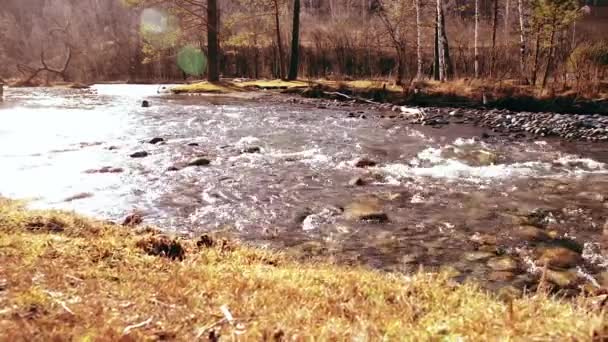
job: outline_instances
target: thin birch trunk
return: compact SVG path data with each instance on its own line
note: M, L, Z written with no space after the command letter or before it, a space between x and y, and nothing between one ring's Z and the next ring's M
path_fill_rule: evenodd
M421 29L420 6L420 0L414 0L415 9L416 13L416 34L417 56L417 72L416 79L420 79L422 76L423 63L422 58L421 35Z

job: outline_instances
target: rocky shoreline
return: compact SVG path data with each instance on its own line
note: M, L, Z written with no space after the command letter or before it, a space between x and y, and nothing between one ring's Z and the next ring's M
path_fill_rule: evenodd
M351 105L355 105L382 112L381 117L392 119L405 119L411 124L429 125L438 129L450 124L468 124L487 128L499 134L516 138L520 138L530 135L545 137L558 137L568 140L577 141L603 142L608 141L608 115L602 114L568 114L544 112L519 112L505 109L477 108L431 107L399 106L389 103L379 103L364 99L353 97L346 98L342 96L330 94L328 98L321 100L315 98L312 102L310 98L299 101L312 104L319 108L343 107ZM365 118L364 112L350 113L349 116Z

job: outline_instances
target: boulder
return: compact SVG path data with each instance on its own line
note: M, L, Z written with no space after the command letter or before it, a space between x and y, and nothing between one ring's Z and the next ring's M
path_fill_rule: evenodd
M563 247L551 247L543 250L539 253L540 255L538 259L537 258L537 263L542 266L546 266L550 268L558 268L565 269L574 267L581 263L583 259L581 255L567 248Z
M156 137L147 142L149 143L152 144L157 144L165 141L164 139L159 137Z
M562 271L558 271L547 269L545 273L545 279L550 282L560 287L570 287L578 282L579 277L576 271L572 270Z

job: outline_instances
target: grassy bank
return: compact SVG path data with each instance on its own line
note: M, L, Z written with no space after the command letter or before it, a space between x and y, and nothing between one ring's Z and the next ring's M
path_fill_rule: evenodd
M397 86L389 82L381 80L365 80L343 81L319 80L302 81L258 80L242 82L227 81L215 84L202 82L178 86L171 89L176 93L227 93L239 91L264 89L275 90L287 90L291 92L302 92L308 96L323 97L323 92L328 93L336 92L381 102L389 102L404 105L433 106L476 107L482 106L520 111L578 113L608 113L608 84L598 95L591 97L578 94L567 90L560 93L551 92L525 85L519 85L513 80L494 82L483 80L470 80L461 79L443 83L432 81L426 81L414 82L408 87ZM305 92L305 89L310 87L320 91Z
M466 336L473 340L512 339L563 339L590 340L602 325L602 314L587 308L585 303L562 302L542 294L505 301L482 292L473 285L456 285L445 275L418 274L410 277L330 264L298 262L286 255L242 246L222 239L206 236L197 240L174 240L150 229L126 227L101 222L62 212L26 210L13 201L0 200L0 340L67 340L167 339L189 340L221 336L228 339L235 336L242 340L303 340L313 337L320 339L380 339L433 340Z

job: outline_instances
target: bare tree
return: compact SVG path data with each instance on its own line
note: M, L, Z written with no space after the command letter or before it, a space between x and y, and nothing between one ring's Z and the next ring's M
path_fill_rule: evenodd
M41 66L37 67L32 67L27 65L19 64L17 65L17 69L24 74L29 73L29 76L17 84L26 86L31 85L33 80L43 72L46 72L58 75L64 81L68 81L67 71L72 59L73 49L67 38L70 25L69 21L64 27L53 28L49 32L48 36L51 37L58 33L62 34L64 37L63 39L66 50L66 55L62 64L61 68L55 68L50 66L46 60L44 43L42 46L40 56L40 62Z
M526 73L525 62L526 52L527 54L526 47L526 32L524 15L523 8L523 0L518 0L518 9L519 21L520 43L520 57L519 55L520 63L520 72L522 77L525 77Z
M285 66L282 39L280 27L280 19L279 0L273 0L274 9L275 23L275 27L277 39L277 43L279 56L279 78L283 78L285 70L284 69Z
M494 76L495 63L496 59L496 40L497 36L498 14L498 0L494 0L492 28L492 48L490 66L490 77Z
M219 15L217 5L217 0L207 0L207 17L208 59L208 80L211 82L216 82L220 80L219 69L219 43L218 39L219 27Z
M480 74L479 67L479 0L475 0L475 11L474 18L475 22L474 35L474 72L475 78L479 78Z
M291 56L290 67L289 71L288 80L296 80L298 75L299 63L299 42L300 20L300 0L294 0L293 19L292 35Z
M437 0L436 26L437 36L437 53L438 51L437 65L439 80L442 82L446 81L451 75L451 62L449 52L449 46L445 28L445 21L442 0Z

